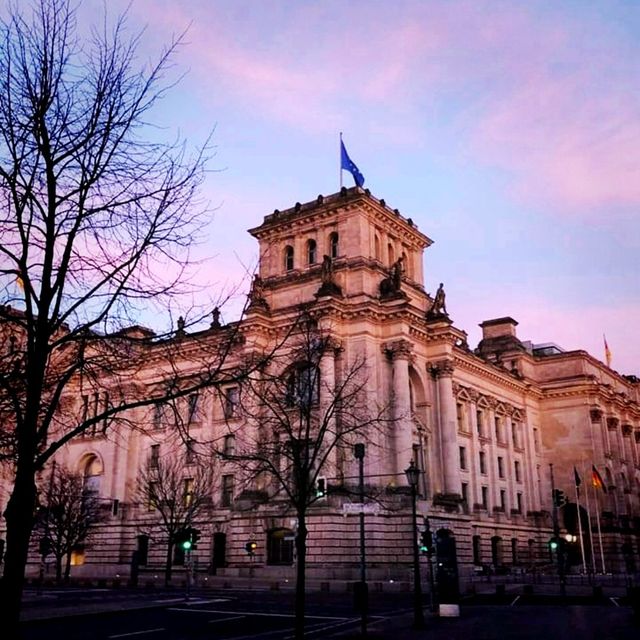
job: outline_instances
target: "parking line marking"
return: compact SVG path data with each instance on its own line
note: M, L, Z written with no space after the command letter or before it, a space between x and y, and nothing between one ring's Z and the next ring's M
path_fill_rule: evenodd
M514 606L520 598L521 596L518 595L511 603L510 606Z
M156 633L165 630L165 628L157 628L155 629L145 630L114 635L108 636L109 639L112 639L128 637L146 634L152 633Z
M617 601L619 599L616 597L612 597L608 598L611 600L616 607L620 607L620 606Z
M221 622L225 622L229 621L234 620L244 619L247 616L241 615L237 615L239 616L235 616L224 618L214 619L207 621L207 624L213 624Z

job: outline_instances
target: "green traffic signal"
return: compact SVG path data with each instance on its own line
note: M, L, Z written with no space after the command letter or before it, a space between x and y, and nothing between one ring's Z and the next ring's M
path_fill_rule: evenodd
M192 544L191 540L184 540L182 543L182 548L186 551L192 548Z
M552 538L549 542L549 546L552 551L556 551L559 545L558 541L556 538Z

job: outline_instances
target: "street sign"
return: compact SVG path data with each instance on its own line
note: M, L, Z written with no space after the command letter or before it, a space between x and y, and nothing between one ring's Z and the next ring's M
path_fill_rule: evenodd
M369 503L365 504L357 503L344 503L342 506L344 516L345 515L350 515L362 513L369 514L377 515L380 511L380 505L377 503Z

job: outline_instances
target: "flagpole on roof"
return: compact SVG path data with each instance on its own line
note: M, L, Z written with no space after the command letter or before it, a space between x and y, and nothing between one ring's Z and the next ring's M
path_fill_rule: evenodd
M342 132L340 132L339 139L339 179L340 189L341 191L343 186L342 167Z

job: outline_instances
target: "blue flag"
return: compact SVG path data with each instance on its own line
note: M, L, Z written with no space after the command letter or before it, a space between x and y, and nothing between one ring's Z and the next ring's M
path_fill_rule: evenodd
M365 181L364 177L355 164L350 158L343 143L341 139L341 169L347 171L351 173L357 186L362 187Z

